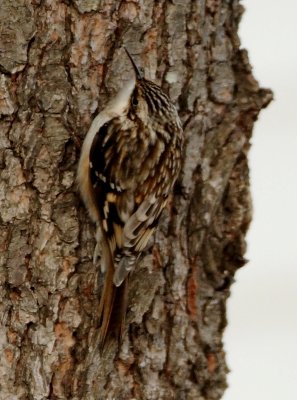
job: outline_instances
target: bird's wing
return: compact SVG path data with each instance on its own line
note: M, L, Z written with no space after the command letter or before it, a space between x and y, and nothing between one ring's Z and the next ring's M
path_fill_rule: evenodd
M142 169L146 169L145 160L135 160L135 172L132 177L128 169L132 170L129 149L125 148L121 138L123 134L121 131L122 127L119 119L115 118L102 126L94 138L90 152L90 176L96 202L101 218L101 228L109 243L111 251L115 257L117 262L115 266L116 271L114 279L114 283L119 286L132 268L138 255L146 246L149 239L154 231L162 211L166 204L168 193L151 193L155 188L151 182L156 181L155 176L158 172L152 160L153 156L158 161L163 150L163 146L157 155L155 147L151 149L152 154L147 155L150 173L144 173Z

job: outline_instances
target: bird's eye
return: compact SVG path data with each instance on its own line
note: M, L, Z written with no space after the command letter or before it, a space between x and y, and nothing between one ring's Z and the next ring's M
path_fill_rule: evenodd
M138 104L138 101L135 95L134 97L133 95L132 100L132 104L135 108Z

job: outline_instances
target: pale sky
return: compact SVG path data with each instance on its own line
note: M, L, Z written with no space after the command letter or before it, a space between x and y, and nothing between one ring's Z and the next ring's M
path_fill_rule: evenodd
M236 274L236 279L228 305L228 315L229 325L224 336L228 365L231 370L228 380L229 386L222 400L297 400L297 205L297 76L297 0L246 0L242 2L246 9L240 28L242 47L247 48L254 73L262 87L270 87L274 92L275 100L267 109L263 110L255 127L252 142L250 157L252 193L254 205L254 219L248 235L248 258L250 262Z

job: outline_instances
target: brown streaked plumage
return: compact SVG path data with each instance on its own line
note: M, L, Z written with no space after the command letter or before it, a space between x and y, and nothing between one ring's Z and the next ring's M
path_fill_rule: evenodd
M137 259L146 246L155 229L180 170L183 139L181 124L174 105L160 87L143 77L126 49L134 69L136 78L118 94L94 120L84 142L78 169L78 181L82 197L91 216L97 225L97 244L94 256L95 263L101 245L101 267L105 274L104 285L99 307L100 321L100 345L102 349L108 340L113 338L120 340L123 333L127 303L128 279L135 266Z

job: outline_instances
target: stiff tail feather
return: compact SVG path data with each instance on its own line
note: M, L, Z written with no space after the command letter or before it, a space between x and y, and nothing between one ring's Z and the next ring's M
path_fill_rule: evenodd
M113 280L115 269L113 259L108 244L105 243L102 250L104 254L105 270L104 284L99 306L99 347L102 352L108 343L115 340L120 344L123 335L125 324L125 319L127 307L128 293L128 284L129 276L124 280L120 286L115 286Z

